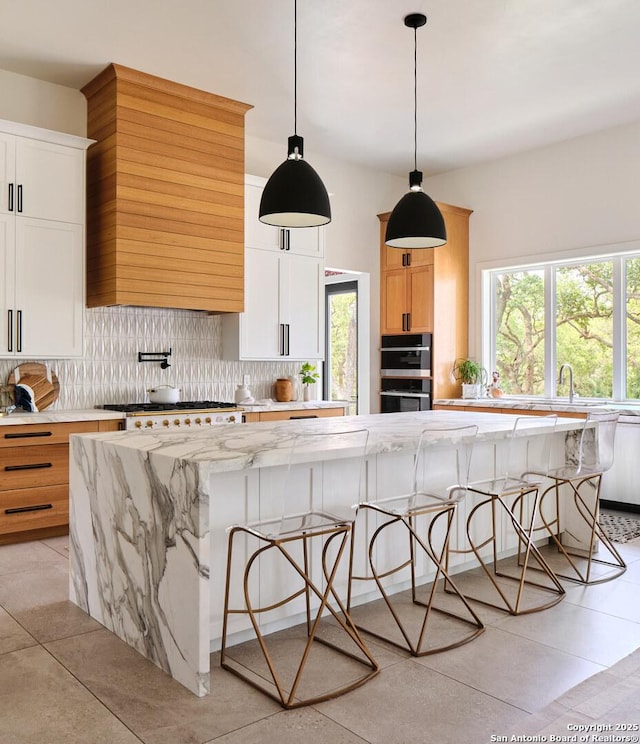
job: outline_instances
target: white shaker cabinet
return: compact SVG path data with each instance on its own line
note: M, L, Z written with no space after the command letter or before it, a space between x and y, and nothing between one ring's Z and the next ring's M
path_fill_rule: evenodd
M247 176L245 190L245 313L224 315L222 319L223 356L228 359L253 360L321 360L324 355L324 234L320 228L303 228L289 231L261 224L257 219L260 197L264 180Z
M245 176L245 245L250 247L324 258L323 231L319 228L282 228L262 223L258 218L260 201L266 179L254 176Z
M85 152L91 140L0 120L0 266L3 271L0 288L0 358L59 358L81 356L83 351L85 180Z

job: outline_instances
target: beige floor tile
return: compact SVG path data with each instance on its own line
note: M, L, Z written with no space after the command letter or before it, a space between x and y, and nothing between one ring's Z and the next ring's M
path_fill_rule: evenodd
M45 647L116 715L147 744L193 744L203 742L250 724L281 709L276 703L217 666L212 664L212 695L198 698L108 631L99 630L73 638L52 642Z
M38 644L37 641L15 620L4 610L0 607L0 655Z
M527 714L501 701L430 669L411 658L385 670L366 685L344 696L315 707L325 715L371 744L478 744L490 741L490 736L511 728Z
M576 586L568 591L565 601L639 623L640 623L640 592L636 590L636 585L626 581L624 575L615 580L598 585L584 586Z
M56 565L68 571L68 563L64 556L39 541L26 542L0 546L0 577L11 574L28 572L34 569L49 567Z
M640 624L567 602L562 602L549 610L539 613L517 616L509 616L495 624L498 628L605 666L613 665L635 650L640 639Z
M133 734L100 702L42 648L38 646L0 656L0 699L2 703L2 714L0 718L0 742L10 744L119 744L139 744L140 740Z
M529 712L534 712L546 706L569 689L590 676L602 670L602 666L535 642L518 637L494 627L489 627L486 632L471 643L446 653L420 658L417 662L507 703Z
M367 742L312 708L307 708L281 712L207 743L208 744L267 744L271 742L279 744L299 744L303 739L306 744L361 744Z
M59 553L69 559L69 536L67 535L61 536L48 538L41 540L43 544Z
M35 568L16 574L0 574L0 605L6 608L29 633L41 643L94 630L103 627L74 604L68 600L68 571L66 560L60 565ZM54 551L46 549L55 556Z
M0 573L0 605L8 609L13 613L67 600L69 593L68 562L58 555L59 560L49 565L44 564L33 566L18 573ZM51 556L57 556L55 552L48 548L42 546Z

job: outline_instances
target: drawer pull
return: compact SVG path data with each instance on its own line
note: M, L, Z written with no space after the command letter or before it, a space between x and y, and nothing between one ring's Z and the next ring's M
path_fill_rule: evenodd
M4 436L5 439L34 438L37 437L50 437L53 433L50 431L40 431L38 432L32 432L10 433L5 433Z
M36 469L43 469L52 467L52 463L48 462L42 463L32 463L17 465L11 465L5 466L4 470L7 472L14 471L18 471Z
M295 415L289 416L290 420L299 419L307 419L318 418L318 415L310 414L308 415Z
M9 508L4 510L6 514L14 514L33 511L38 511L45 510L53 508L53 504L49 503L47 504L43 504L21 507Z

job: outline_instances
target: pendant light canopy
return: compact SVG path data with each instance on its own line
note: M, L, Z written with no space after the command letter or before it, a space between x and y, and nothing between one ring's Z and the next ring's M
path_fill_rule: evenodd
M440 211L435 203L422 189L422 172L417 169L417 28L425 25L427 21L425 14L416 13L407 15L404 19L405 26L414 29L414 169L409 175L410 191L401 198L393 210L387 224L385 242L388 246L401 249L430 248L445 244L447 239L444 220Z
M265 186L262 195L259 210L259 220L267 224L288 228L321 226L331 222L331 212L328 193L320 177L308 162L303 159L303 138L297 134L297 0L294 0L294 135L289 137L287 159L275 170Z

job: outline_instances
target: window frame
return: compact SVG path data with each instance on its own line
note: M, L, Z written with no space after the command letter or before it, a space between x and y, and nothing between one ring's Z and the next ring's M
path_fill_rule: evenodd
M496 314L495 310L496 278L498 274L522 271L542 271L544 284L545 334L544 395L529 395L520 397L529 398L556 397L557 378L556 373L558 362L556 351L556 322L547 322L547 318L556 319L556 269L590 263L612 262L613 338L612 363L613 367L612 398L602 398L603 401L630 402L640 402L640 398L626 398L627 335L626 330L626 261L640 258L640 243L635 241L633 250L602 252L573 252L563 257L550 257L546 260L507 262L479 265L481 320L480 326L481 340L481 361L488 371L496 368Z

